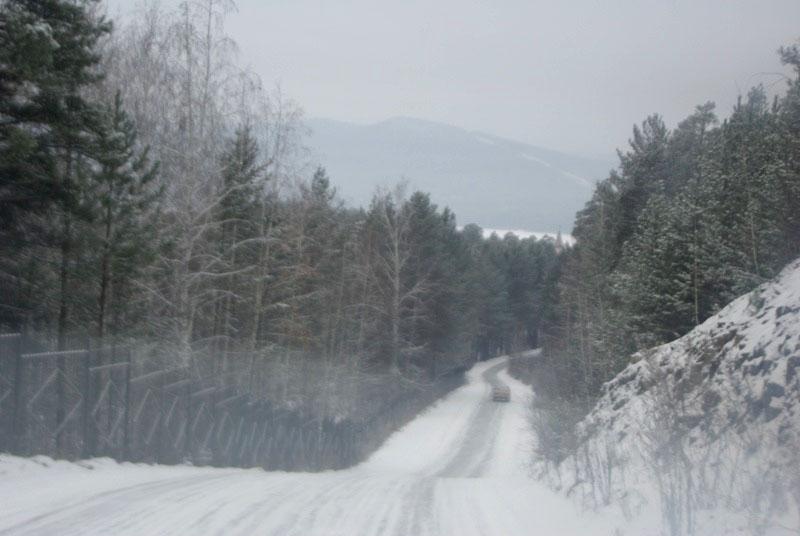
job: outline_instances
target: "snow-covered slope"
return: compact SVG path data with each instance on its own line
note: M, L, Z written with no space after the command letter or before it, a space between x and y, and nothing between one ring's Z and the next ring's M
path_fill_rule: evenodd
M611 426L622 437L630 432L635 423L629 418L644 411L642 394L667 379L681 396L682 411L696 441L707 442L726 432L740 433L757 428L762 432L770 431L754 449L762 448L764 440L781 445L800 446L797 441L800 425L800 259L789 265L775 280L736 300L687 335L673 342L635 355L636 361L605 386L605 394L584 424L587 431L597 427Z
M410 188L430 192L435 203L452 208L461 224L475 223L485 228L518 229L554 233L560 230L566 234L571 230L575 214L590 198L594 182L605 177L614 161L570 155L443 124L408 118L395 118L370 125L360 125L323 119L308 120L311 131L308 143L316 160L327 169L340 194L350 203L367 206L377 185L390 187L403 179L408 179Z
M763 531L786 534L786 528L800 529L797 510L800 505L800 298L800 258L786 267L778 277L736 300L687 335L675 341L633 356L634 362L604 387L604 395L578 429L583 446L569 478L575 478L584 498L599 502L635 502L645 509L657 500L665 520L683 528L710 534Z

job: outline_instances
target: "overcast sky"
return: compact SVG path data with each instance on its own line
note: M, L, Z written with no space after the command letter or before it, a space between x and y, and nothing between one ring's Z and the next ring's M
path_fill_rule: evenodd
M785 87L773 73L782 71L776 52L779 45L793 43L800 35L800 0L402 0L238 0L238 12L229 15L227 29L240 47L242 57L268 84L279 81L285 93L300 103L308 116L366 123L401 115L439 121L556 149L587 154L609 154L627 141L632 124L657 111L673 126L699 103L714 100L725 115L740 92L759 82L772 85L774 92ZM112 6L129 4L131 0L112 0Z

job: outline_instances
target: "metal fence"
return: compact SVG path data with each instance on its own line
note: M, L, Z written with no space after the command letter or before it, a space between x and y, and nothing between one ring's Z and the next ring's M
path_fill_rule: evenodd
M453 371L425 389L396 392L379 401L370 401L373 409L367 421L337 420L293 411L247 391L231 374L201 378L184 367L147 369L135 361L135 352L129 347L92 348L88 342L81 348L59 352L48 351L32 338L20 333L0 334L0 450L22 455L44 454L67 459L108 456L121 460L161 463L191 463L292 470L318 470L348 467L363 459L391 433L420 410L462 382L463 371Z

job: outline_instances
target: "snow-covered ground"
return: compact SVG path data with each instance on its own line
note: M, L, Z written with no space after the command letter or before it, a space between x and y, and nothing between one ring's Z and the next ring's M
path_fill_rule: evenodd
M518 229L502 229L487 228L482 229L484 238L490 238L492 234L495 234L501 238L510 233L521 239L534 238L538 240L546 238L556 240L559 232L551 232L533 231ZM563 244L571 246L575 244L575 240L573 236L569 234L562 234L561 237Z
M23 459L0 454L0 534L148 534L248 534L353 536L368 535L573 535L614 534L610 520L578 511L575 504L527 477L532 437L527 417L531 393L528 387L506 375L504 357L476 365L469 373L469 381L393 435L371 458L353 469L318 473L287 473L250 470L136 465L101 459L78 463L59 462L46 458ZM501 380L511 386L512 398L508 405L489 401L490 384Z
M545 238L556 240L559 232L555 231L533 231L521 229L509 229L487 228L482 228L482 233L484 238L488 239L494 234L501 238L510 233L520 239L534 238L537 240L541 240ZM570 234L563 234L562 232L561 236L563 244L571 246L575 245L575 238ZM459 226L458 229L463 231L463 226Z

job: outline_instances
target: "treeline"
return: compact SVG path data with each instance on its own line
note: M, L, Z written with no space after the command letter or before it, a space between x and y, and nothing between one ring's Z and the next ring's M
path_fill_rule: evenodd
M781 60L795 71L784 94L770 101L763 87L752 88L745 98L741 97L728 118L719 122L712 103L701 104L671 132L657 114L634 127L629 149L619 153L620 167L598 185L586 207L577 214L574 230L576 245L560 258L557 286L543 330L544 361L534 379L539 390L555 399L566 399L586 409L598 395L601 385L622 369L633 352L672 340L691 330L736 297L773 276L788 262L800 255L800 50L797 45L780 49Z
M90 0L4 0L1 13L0 42L0 327L52 337L54 351L69 348L76 336L91 335L97 348L121 341L155 344L154 360L191 367L198 374L222 374L241 354L258 360L303 359L314 364L295 369L329 378L332 369L384 372L420 384L472 360L536 344L550 273L557 257L555 242L483 236L479 227L457 228L454 214L433 204L424 193L379 192L365 209L344 207L323 168L310 167L302 148L303 128L299 109L277 91L265 91L256 75L237 66L234 43L222 30L229 3L216 0L186 1L174 12L151 6L115 31Z

